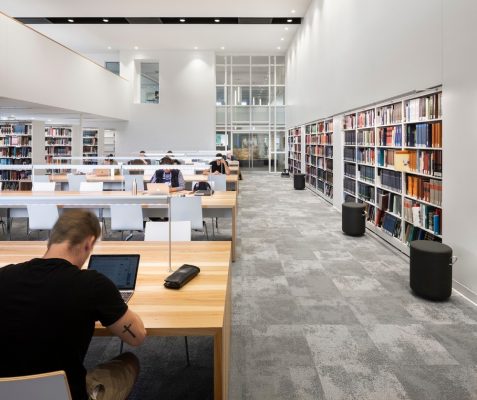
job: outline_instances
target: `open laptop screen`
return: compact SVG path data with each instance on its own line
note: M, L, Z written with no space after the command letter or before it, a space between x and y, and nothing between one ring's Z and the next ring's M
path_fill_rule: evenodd
M136 254L129 255L91 255L89 262L88 269L93 269L109 278L116 285L119 290L134 290L136 283L137 274L139 263L140 255Z

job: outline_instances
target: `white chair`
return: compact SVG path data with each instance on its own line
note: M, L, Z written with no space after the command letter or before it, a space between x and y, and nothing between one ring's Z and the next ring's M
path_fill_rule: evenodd
M80 183L82 182L86 182L86 175L81 175L69 174L67 175L68 183L68 190L71 191L80 191Z
M91 182L81 181L80 184L79 191L82 192L102 192L103 190L103 182Z
M124 231L130 231L130 235L127 236L125 240L129 240L132 236L132 231L143 231L144 229L142 208L140 204L110 204L111 222L111 231L121 231L121 240L124 236Z
M65 372L63 371L57 371L35 375L16 377L0 378L0 399L5 400L36 399L34 400L71 400L70 392Z
M144 241L169 241L169 222L159 222L147 221L145 228L145 234ZM171 241L191 241L191 221L171 221Z
M53 204L36 204L34 205L27 205L28 219L28 224L27 231L29 236L32 230L36 230L40 231L45 230L50 231L53 227L57 220L59 216L59 214L57 206Z
M133 181L136 180L137 190L138 191L144 191L144 180L143 176L133 175L125 175L124 178L124 190L127 191L132 191Z
M173 197L170 199L171 203L171 221L190 221L192 230L203 232L208 239L207 227L203 219L202 206L202 202L201 197L191 196L193 197Z
M228 216L227 211L229 210L222 210L217 209L213 210L208 210L207 217L211 217L212 221L213 236L215 239L215 230L216 228L218 233L218 218L223 218ZM226 175L209 175L208 178L209 183L213 184L214 191L226 191ZM215 225L214 222L214 217L215 219Z
M208 183L213 182L214 186L214 191L226 191L226 175L212 175L212 174L208 176L208 181L210 182Z
M55 191L56 183L54 182L43 182L33 181L32 184L32 191L35 192L51 192Z
M50 182L49 176L47 175L32 175L32 182Z

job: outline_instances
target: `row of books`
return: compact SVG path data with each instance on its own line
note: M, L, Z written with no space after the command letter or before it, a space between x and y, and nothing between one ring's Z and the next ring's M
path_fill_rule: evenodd
M0 176L2 181L9 180L20 180L29 179L31 175L31 171L16 171L2 170L4 171L0 171Z
M358 128L362 128L367 127L374 126L375 116L375 114L374 109L369 109L371 110L363 111L358 113Z
M397 217L391 214L385 213L384 214L381 226L383 230L384 231L393 236L397 238L401 237L401 220Z
M406 224L406 227L403 239L409 245L411 241L418 240L428 240L437 241L441 242L441 239L428 232L421 229L411 224Z
M354 147L344 147L344 160L355 162L356 160L356 152Z
M431 206L418 203L410 199L404 199L404 218L406 221L411 223L415 226L427 229L433 231L435 235L441 235L441 228L442 210L438 208Z
M306 146L305 151L306 154L308 155L319 156L324 157L325 155L324 147L316 146Z
M344 172L345 176L354 177L356 177L356 164L352 164L348 163L345 162L344 167Z
M71 155L71 148L67 147L50 147L46 149L46 154L49 155L67 156Z
M411 124L406 126L406 146L413 147L434 147L438 148L442 147L442 125L440 121L436 123L427 123Z
M375 162L375 149L373 148L357 148L357 157L356 155L357 162L365 163L370 164L374 164Z
M357 132L357 144L360 145L371 146L375 146L375 134L374 130L361 130Z
M442 151L409 151L409 162L408 166L410 171L412 171L437 177L442 177Z
M333 185L332 187L329 183L328 185L325 185L325 195L332 199L333 197Z
M387 149L378 149L377 156L377 158L378 166L383 167L387 167L394 168L394 166L395 150Z
M402 126L395 126L393 127L389 127L379 128L378 133L378 145L381 146L402 147Z
M442 180L431 179L412 175L407 175L406 184L406 193L407 195L433 204L438 206L442 205Z
M350 114L344 116L344 120L343 129L356 129L356 114Z
M71 128L51 127L46 127L45 130L45 135L47 136L60 137L71 137L72 133L72 132Z
M6 148L1 148L0 151L0 157L31 157L31 147L10 147Z
M377 108L376 121L378 125L382 125L397 124L402 122L402 104L400 103L393 104Z
M375 171L374 167L369 166L359 165L358 168L358 178L362 180L368 181L372 183L374 183L375 177Z
M390 212L396 214L400 216L402 211L401 212L402 206L402 196L394 193L383 191L382 189L378 189L377 200L377 205L379 209L383 212L385 211Z
M0 146L31 146L31 136L18 136L12 135L14 136L7 136L0 138Z
M366 216L366 220L372 222L375 220L375 206L368 203L365 203ZM362 202L361 200L360 202Z
M47 139L46 144L46 146L51 145L58 145L71 146L71 138L67 138L67 137L62 138L58 137L59 138L51 138Z
M394 171L382 169L378 169L378 185L381 186L386 187L397 192L402 192L402 180L401 173Z
M344 134L344 139L345 145L355 145L356 143L356 131L345 131Z
M374 203L375 193L375 187L373 186L368 185L361 182L358 182L358 195L360 198L368 201Z
M415 99L409 100L405 102L405 109L406 121L420 121L426 119L434 119L441 118L442 114L441 112L442 108L441 106L442 92Z
M326 147L325 148L325 156L329 158L333 158L333 147L328 146Z
M328 120L323 122L323 121L318 123L318 129L320 133L325 132L332 132L333 130L333 120Z
M346 177L344 179L344 190L349 193L354 194L356 193L356 187L355 181Z
M328 185L333 185L333 173L331 171L327 171L325 174L325 180Z
M26 135L31 134L31 125L23 124L3 124L1 125L0 126L0 134L2 135L19 134Z

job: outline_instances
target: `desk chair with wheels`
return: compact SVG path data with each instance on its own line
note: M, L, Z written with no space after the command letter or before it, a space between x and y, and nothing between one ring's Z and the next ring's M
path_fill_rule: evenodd
M24 399L47 400L71 400L70 392L65 372L63 371L57 371L42 374L16 377L0 378L0 399L5 400L20 400Z

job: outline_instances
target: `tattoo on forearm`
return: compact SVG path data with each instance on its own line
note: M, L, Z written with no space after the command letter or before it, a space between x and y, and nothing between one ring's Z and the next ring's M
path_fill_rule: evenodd
M136 338L136 336L132 331L130 328L132 325L132 323L128 325L124 325L124 329L123 333L129 332L128 333L134 338Z

